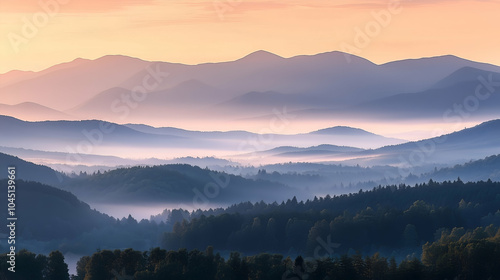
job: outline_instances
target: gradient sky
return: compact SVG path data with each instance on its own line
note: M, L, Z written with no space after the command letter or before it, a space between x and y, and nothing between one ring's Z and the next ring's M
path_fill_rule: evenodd
M259 49L264 49L285 57L303 54L313 54L335 50L343 50L343 46L350 45L358 48L349 51L377 63L407 58L414 58L447 54L452 54L468 59L500 65L500 22L498 18L500 7L500 0L416 0L395 2L401 8L389 11L390 1L372 0L281 0L262 1L232 0L142 0L33 0L0 0L0 74L14 69L25 70L40 70L61 62L69 61L79 57L93 59L109 54L121 54L149 60L158 60L192 64L233 60ZM363 30L372 26L370 42L363 45L355 44L356 27ZM379 30L375 29L373 13L391 13L391 18ZM45 9L40 3L52 4Z

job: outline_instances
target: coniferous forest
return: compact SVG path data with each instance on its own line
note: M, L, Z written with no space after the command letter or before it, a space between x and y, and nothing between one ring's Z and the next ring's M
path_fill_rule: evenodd
M18 265L22 268L17 271L16 278L5 279L60 280L134 279L141 280L172 279L187 280L205 279L210 280L261 280L284 279L324 279L393 280L486 279L498 279L500 272L498 264L500 257L500 229L492 226L465 230L461 228L454 228L450 231L444 231L438 241L424 244L422 258L410 257L398 262L393 258L383 257L378 253L368 256L357 254L315 259L299 256L294 259L278 254L261 253L253 256L243 256L237 252L232 252L226 260L210 246L203 251L182 249L175 251L156 248L142 252L131 249L121 250L106 250L98 251L91 256L82 257L77 264L77 275L68 276L68 267L63 261L63 255L58 251L51 252L49 256L39 255L23 250L18 255ZM8 256L2 255L2 266L6 266Z
M75 275L71 275L71 279L303 279L498 279L500 272L498 264L500 260L500 183L490 182L465 183L459 179L440 183L430 181L424 184L380 187L353 194L315 198L304 202L294 198L282 203L242 203L226 208L190 212L180 209L169 212L169 224L157 225L155 221L138 223L132 218L120 221L94 212L84 206L78 212L82 219L94 217L68 232L76 236L75 231L87 232L86 227L93 226L94 237L99 238L98 231L107 232L106 228L121 227L125 230L148 231L165 228L159 239L160 246L149 250L124 249L116 250L95 248L93 253L83 257L78 261ZM16 279L70 279L68 268L60 251L54 251L46 256L23 250L18 253ZM34 186L40 191L46 188L61 197L67 197L75 204L79 203L71 194L36 183L24 182L26 190ZM7 269L9 256L4 254L1 261L2 269ZM127 236L116 235L126 242ZM57 222L49 219L47 223L53 225Z

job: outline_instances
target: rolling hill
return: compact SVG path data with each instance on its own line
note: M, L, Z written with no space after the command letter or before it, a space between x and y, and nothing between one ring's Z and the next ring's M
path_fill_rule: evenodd
M24 160L17 157L6 154L0 152L0 170L7 170L8 167L16 167L17 171L17 177L22 180L29 181L35 181L40 182L45 184L54 185L59 184L69 178L67 176L44 165L38 165ZM0 172L0 179L6 179L8 175L7 172Z
M18 237L27 240L47 241L68 238L73 238L83 233L92 231L94 228L102 227L115 220L108 216L91 209L87 204L81 201L71 193L46 185L40 183L23 181L22 168L18 168L20 177L16 182L16 201L19 206L16 210L16 216L22 220L22 226L18 227ZM7 199L0 201L1 209L7 209ZM0 180L0 184L7 186L7 180ZM2 218L7 215L7 211L2 211Z
M435 171L428 174L421 176L426 179L431 179L438 181L454 180L457 178L459 178L465 182L473 182L482 180L486 181L489 179L493 181L500 181L500 155L493 155L480 160L472 161L462 164L458 164L452 167L444 168Z
M175 164L147 167L121 168L102 173L79 177L60 185L60 187L73 193L88 202L101 202L122 204L159 203L175 202L180 203L192 203L200 207L208 203L223 203L228 204L240 202L242 198L252 201L266 201L270 202L281 199L285 193L289 193L293 190L281 184L261 180L256 181L233 175L208 170L188 165ZM300 191L294 190L298 195L304 196Z
M111 147L117 149L121 147L162 147L166 146L175 147L195 144L181 137L165 135L148 134L137 131L121 125L96 120L82 121L56 121L28 122L6 116L0 116L0 130L10 132L0 137L0 146L38 150L61 152L80 154L97 154L101 153L107 155L106 151L110 151Z
M163 127L157 128L144 125L123 125L96 120L76 121L56 121L28 122L6 116L0 116L0 129L9 133L0 138L0 147L24 149L23 155L33 159L37 157L27 154L27 150L63 153L56 156L48 155L47 162L51 162L58 157L58 164L62 156L66 156L67 164L80 164L107 165L117 159L112 157L141 159L154 158L165 160L194 155L200 157L220 157L270 149L281 146L300 146L304 147L321 145L325 143L340 146L353 145L365 148L376 148L386 145L397 144L407 142L399 139L388 138L359 130L353 128L349 134L345 132L346 128L336 132L332 130L328 133L276 134L262 134L243 131L192 131L169 127ZM99 158L90 158L91 155L106 156ZM43 161L42 154L39 160Z
M420 167L430 167L461 163L479 159L500 153L500 120L492 120L478 125L438 137L386 146L374 149L360 149L322 145L306 148L280 147L263 151L257 151L251 154L257 160L280 163L291 161L299 162L338 163L353 165L359 164L365 166L388 165L400 167L403 177L407 176L409 172L417 173L421 171ZM371 134L368 132L350 128L340 128L320 130L320 133L338 132L347 131L356 134Z

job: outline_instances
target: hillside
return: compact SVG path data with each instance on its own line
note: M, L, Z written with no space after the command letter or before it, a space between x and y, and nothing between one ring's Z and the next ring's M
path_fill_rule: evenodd
M16 215L23 224L19 227L18 236L27 240L47 241L66 238L73 238L83 233L92 231L96 228L102 227L115 220L108 216L91 209L87 204L81 201L71 193L50 186L35 182L29 182L21 180L22 176L22 168L16 168L20 171L16 184ZM3 199L0 202L1 209L7 209L7 199ZM7 186L7 180L0 180L0 184ZM6 219L7 211L2 211L2 217Z
M6 154L0 152L0 170L7 170L8 167L16 167L18 174L18 178L27 181L35 181L47 184L54 185L58 184L62 182L67 179L67 176L46 166L42 165L38 165L24 160L17 157ZM0 172L0 179L6 179L8 175L7 172Z
M451 180L460 177L464 181L470 181L470 182L482 180L486 180L490 179L494 181L500 181L500 155L493 155L480 160L472 161L462 164L456 165L452 167L446 168L442 168L431 173L421 176L424 178L431 178L438 181Z
M362 151L356 154L349 154L355 159L343 161L347 164L382 165L388 164L400 166L403 171L401 175L406 174L406 175L414 169L423 166L430 166L438 164L456 164L480 159L492 155L500 153L500 120L496 119L479 124L475 126L459 130L455 132L427 139L405 143L397 145L386 146L378 149Z
M183 164L172 164L159 166L122 168L86 176L79 176L59 186L69 191L86 201L93 202L120 203L139 204L139 203L160 202L165 203L169 202L188 203L201 207L209 203L236 203L242 200L258 201L262 200L270 202L282 198L285 193L291 193L292 189L278 183L260 180L252 180L237 176ZM298 195L305 195L295 190Z
M107 249L123 248L132 246L144 250L159 245L158 237L161 233L171 229L164 224L149 223L146 219L140 223L133 218L118 220L92 209L85 203L69 192L36 182L28 182L18 179L16 183L16 214L18 218L16 230L16 240L19 244L18 248L39 252L48 252L56 250L71 254L90 254L98 248ZM1 199L0 204L1 209L7 209L7 199ZM8 251L6 243L1 243L0 251L4 252ZM8 211L1 211L0 218L6 220ZM0 185L7 186L7 180L0 180Z

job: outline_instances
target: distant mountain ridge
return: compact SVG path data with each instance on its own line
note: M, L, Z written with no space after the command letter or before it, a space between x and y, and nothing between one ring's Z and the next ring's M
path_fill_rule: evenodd
M192 131L169 127L159 128L143 125L122 125L99 120L26 122L12 117L0 116L0 130L12 132L0 138L0 147L19 148L30 150L67 153L72 164L82 164L89 155L111 156L125 158L130 157L170 159L192 155L204 157L229 155L256 149L251 145L255 140L264 143L256 150L264 150L279 146L316 146L326 143L339 146L353 145L379 147L390 144L398 144L406 141L368 133L352 135L330 133L322 135L308 134L262 134L243 131ZM268 144L258 139L273 139ZM106 161L116 161L112 158L102 159ZM190 153L181 153L184 149ZM191 151L201 151L205 154L195 152ZM103 162L97 165L107 165ZM177 153L172 155L172 151ZM55 157L60 158L60 154ZM95 161L90 159L95 165Z
M90 153L98 148L102 148L119 145L117 146L137 145L138 141L145 145L156 146L161 146L165 143L175 146L189 141L177 136L148 134L137 131L124 126L107 122L95 120L81 121L57 121L27 122L7 116L0 116L0 128L4 131L10 131L11 133L4 135L0 138L0 146L24 148L38 150L68 152L78 153L82 153L82 148L78 148L78 145L87 145L87 153ZM35 137L36 141L31 140Z
M416 165L431 163L463 162L473 159L479 159L494 154L500 153L500 120L492 120L473 127L438 137L411 142L383 137L360 129L345 127L336 127L300 134L260 134L243 131L191 131L174 128L157 128L144 125L122 125L97 121L80 121L26 122L10 117L0 116L0 129L13 132L0 138L0 146L68 153L71 149L74 153L81 142L102 141L93 146L91 153L81 153L83 158L86 154L99 154L125 157L120 154L109 154L109 147L128 147L118 152L138 151L145 158L162 158L158 151L187 149L205 149L211 153L218 151L227 155L219 157L239 162L250 160L256 155L294 157L300 161L306 161L305 156L311 156L314 162L333 161L369 165L402 164L401 157L418 161ZM355 143L374 142L386 143L378 147L367 149ZM99 132L99 127L103 125L113 127L113 131L108 134ZM265 142L252 142L261 139L271 139L270 145ZM146 148L152 151L149 156L143 152ZM29 137L36 137L38 141L32 142ZM420 157L414 157L416 152ZM475 158L469 158L472 154Z
M450 55L427 58L402 60L378 65L363 58L336 51L310 55L302 55L286 58L264 51L257 51L235 61L191 65L163 62L152 62L119 55L102 57L95 60L80 59L52 67L36 73L15 71L0 75L0 96L5 104L15 104L31 102L60 111L76 119L93 118L115 122L142 123L165 127L168 122L176 124L186 119L227 120L238 121L242 119L255 118L272 113L273 109L286 106L293 110L310 110L316 113L326 110L327 115L356 116L371 120L387 113L391 108L404 113L406 108L397 107L399 101L391 98L401 94L416 93L443 88L444 92L437 91L428 94L443 96L460 84L470 80L472 73L460 76L458 72L452 80L449 76L462 68L473 68L487 72L500 72L499 66L471 61ZM136 100L132 98L134 90L146 91L146 95ZM420 118L426 111L418 111L410 114L412 118ZM298 113L302 119L312 117L307 111ZM380 106L376 101L392 103L391 107ZM496 101L489 105L491 110L499 108ZM40 112L38 120L47 120ZM372 105L360 106L370 102L376 102Z
M424 123L430 120L442 121L443 118L450 119L466 117L474 120L483 121L498 118L498 112L500 108L500 95L494 93L500 92L498 85L500 78L500 69L496 72L483 70L471 67L462 67L422 91L405 92L364 102L342 108L333 109L307 110L292 112L302 118L311 118L322 119L329 118L342 119L379 120L384 123L395 119L402 120L417 120ZM464 112L460 115L456 106L460 106Z
M24 102L19 104L13 105L0 104L0 110L1 114L24 119L30 121L35 121L40 120L41 116L46 120L63 120L74 119L74 117L65 113L31 102Z
M405 172L415 167L431 163L461 162L465 162L469 161L471 156L476 160L492 155L500 153L500 119L482 123L476 126L448 134L428 139L389 146L361 152L360 156L368 156L363 162L369 165L374 163L381 164L399 164ZM380 155L379 159L376 157L370 158L371 155Z
M500 119L482 123L476 126L433 138L390 145L375 149L360 149L349 147L340 147L328 145L311 146L306 148L290 147L282 147L253 153L254 158L259 156L271 162L286 162L290 161L301 162L314 162L332 164L345 164L354 165L359 164L365 166L387 165L399 167L402 174L394 174L390 176L406 176L422 167L426 167L445 164L455 164L476 160L500 153ZM358 133L357 129L346 129ZM369 132L360 131L365 134Z

